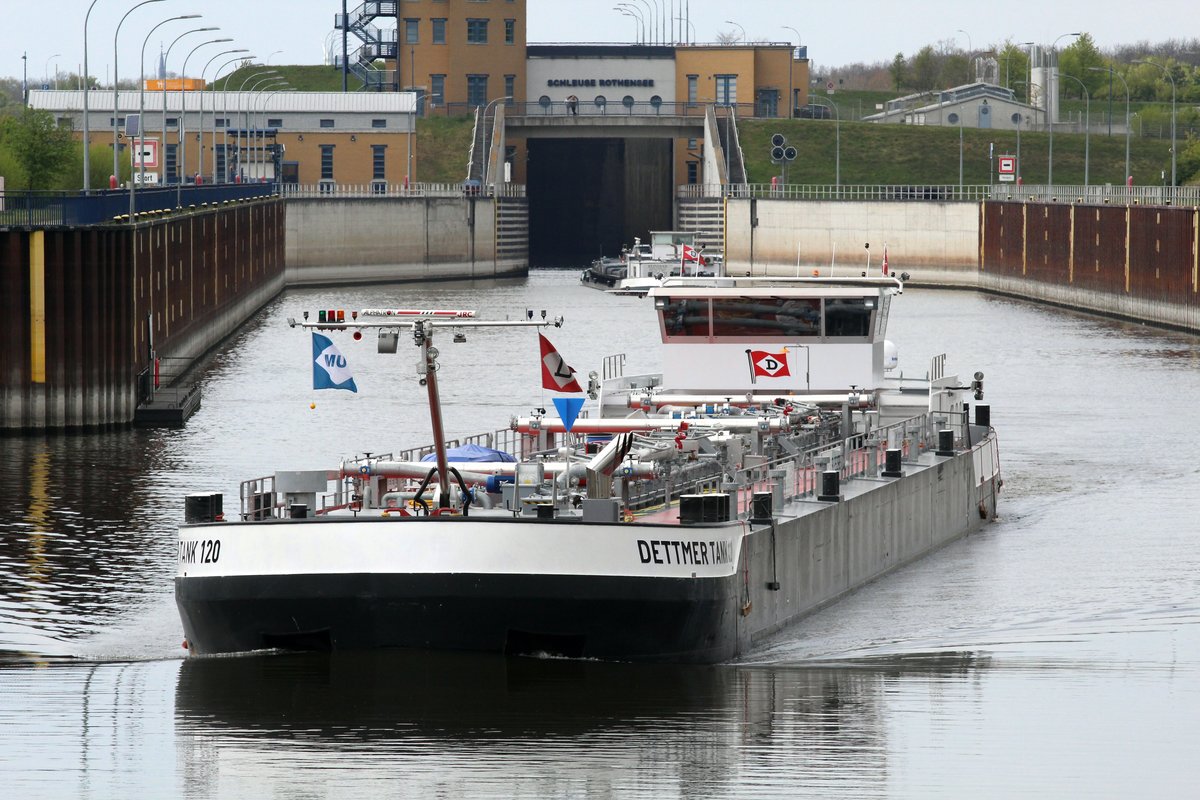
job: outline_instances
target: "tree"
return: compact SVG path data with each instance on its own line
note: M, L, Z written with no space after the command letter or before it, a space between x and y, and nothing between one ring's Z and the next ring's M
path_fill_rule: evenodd
M999 79L1003 81L1006 88L1011 88L1028 80L1029 59L1024 49L1018 44L1008 40L1001 45L995 47L999 69ZM1023 85L1016 95L1028 98L1028 87Z
M1058 62L1061 73L1077 78L1086 86L1089 93L1093 95L1107 82L1107 77L1089 70L1093 67L1101 68L1106 66L1106 62L1089 33L1084 32L1073 43L1060 52ZM1068 81L1069 86L1063 88L1069 93L1075 85L1073 81Z
M912 70L912 81L915 89L927 90L935 87L939 73L939 64L932 45L926 45L917 52L913 59Z
M74 144L71 132L67 129L58 127L50 113L44 110L25 107L17 113L6 118L0 135L12 156L18 161L24 172L24 188L31 190L47 189L53 187L71 162Z
M1200 138L1189 136L1178 156L1177 163L1177 174L1180 185L1195 184L1200 184Z
M908 69L906 60L903 53L897 52L892 62L889 70L894 90L899 93L907 81L907 75Z

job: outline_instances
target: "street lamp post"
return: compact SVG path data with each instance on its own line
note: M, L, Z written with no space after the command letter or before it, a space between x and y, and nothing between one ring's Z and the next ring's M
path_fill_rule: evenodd
M198 126L198 131L200 138L200 142L198 158L201 172L203 168L203 142L204 132L203 121L205 92L202 88L200 95L200 104ZM200 71L201 81L204 82L207 71L214 61L222 56L234 53L247 53L247 48L237 48L222 51L212 56ZM214 128L212 141L213 155L212 160L213 164L212 181L216 183L216 160L215 107L215 93L213 99Z
M627 3L619 3L612 9L621 14L632 18L635 22L635 39L639 44L644 43L644 21L640 13L640 9Z
M257 102L261 101L268 91L277 91L289 85L285 79L281 77L263 82L256 90L259 95L258 99L254 97L252 92L248 101L247 130L253 129L255 133L253 140L255 144L250 161L254 171L259 179L265 177L265 138L263 132L265 124L260 126Z
M113 93L113 170L112 175L119 180L119 150L118 146L119 124L119 100L117 58L118 54L118 38L121 27L130 14L138 8L151 3L163 2L163 0L141 0L127 11L122 17L118 24L114 33ZM131 181L132 179L132 166L131 168Z
M650 0L638 0L646 7L646 16L643 22L649 34L647 44L655 44L655 28L654 19L655 7L652 7ZM640 9L634 7L634 9L640 13Z
M964 158L964 143L963 120L963 113L960 106L957 111L952 113L957 117L960 136L959 137L959 188L961 193L963 186ZM954 92L954 102L957 107L958 101L958 93Z
M968 70L966 83L971 83L971 64L970 60L973 49L972 40L969 33L962 29L957 29L955 33L962 33L968 38L968 46L967 50L968 54L968 61L967 68Z
M1017 166L1017 177L1018 185L1023 185L1022 172L1023 165L1021 159L1021 132L1023 124L1026 120L1025 115L1021 112L1017 112L1017 148L1016 152ZM1025 85L1028 93L1029 84L1026 82L1018 81L1013 85Z
M1131 178L1130 169L1130 113L1129 108L1130 102L1130 98L1128 85L1125 79L1120 73L1116 73L1110 65L1107 69L1096 67L1088 67L1089 71L1106 72L1110 75L1110 87L1111 81L1114 76L1120 79L1123 85L1125 92L1126 103L1125 118L1126 136L1124 182L1128 185Z
M249 81L267 75L279 75L274 68L249 74L242 82L235 94L235 101L237 105L235 116L241 121L242 92ZM228 85L228 77L223 88L223 107L227 124L226 128L228 132L228 119L227 96L226 90ZM241 168L241 135L239 131L237 146L237 158L239 171ZM224 142L228 161L227 131Z
M166 146L167 126L167 88L165 68L164 69L161 91L162 119L161 131L164 151ZM183 32L175 38L167 48L163 56L163 64L169 63L170 50L183 38L193 33L218 30L218 27L202 27ZM166 184L165 159L161 172L163 176L163 184Z
M689 44L688 35L690 31L690 43L694 45L695 41L695 26L690 20L683 16L681 16L676 18L680 23L688 25L686 29L681 27L681 31L684 35L685 40L684 44Z
M1053 77L1047 74L1047 82L1053 84L1048 89L1046 100L1046 117L1048 125L1049 140L1048 185L1052 190L1053 184L1053 140L1054 126L1057 119L1057 111L1058 97L1057 84ZM1057 75L1057 44L1063 38L1082 35L1079 32L1060 34L1053 42L1051 49L1053 64Z
M89 154L90 136L89 104L90 86L90 81L88 73L88 24L92 10L98 0L92 0L85 15L84 30L83 63L83 143L83 189L86 194L90 189L90 158Z
M1064 73L1062 76L1071 79L1079 84L1084 93L1085 101L1085 165L1084 182L1085 190L1089 185L1090 145L1090 95L1086 86L1081 79Z
M1006 74L1006 80L1005 87L1010 89L1011 61L1012 49L1013 45L1010 45L1005 48ZM1031 42L1024 42L1019 44L1022 47L1030 47L1035 43Z
M214 180L217 173L216 140L216 109L215 86L221 73L230 65L240 61L252 60L255 56L252 54L233 57L221 64L214 73L213 85L214 96L213 105L214 109L212 130L213 138L213 168ZM225 129L222 142L222 152L227 154L228 137L227 80L222 89L222 111L225 115ZM228 180L228 159L226 156L220 182L225 184Z
M790 31L796 34L797 42L795 49L789 48L789 78L788 115L789 119L794 118L796 106L793 71L796 52L801 45L801 37L799 31L793 27L789 26L782 26L782 28Z
M239 103L240 118L243 130L246 134L250 143L247 148L247 162L251 167L251 172L258 162L256 145L257 137L250 138L250 129L253 113L254 92L261 91L260 87L271 87L284 80L278 73L261 78L250 85L244 98L245 104Z
M840 196L840 111L835 103L829 98L825 96L816 96L810 95L810 103L822 100L830 106L834 110L835 116L835 186L838 190Z
M202 42L193 47L185 57L182 68L180 79L180 117L178 129L180 164L180 178L177 184L177 206L182 206L182 189L187 179L187 166L186 153L187 149L186 134L186 115L187 109L185 83L187 76L187 64L193 54L198 50L211 44L232 42L232 38L224 37ZM202 158L202 153L198 153L198 159Z
M61 53L51 55L47 58L44 66L43 83L48 89L49 86L49 65L50 61L61 56ZM57 67L55 73L55 83L57 83Z
M725 20L726 24L730 24L736 26L741 32L741 42L745 43L746 39L746 35L744 27L738 23L732 20Z
M1149 64L1158 68L1162 71L1169 81L1172 89L1171 118L1171 155L1172 159L1171 180L1171 184L1173 191L1176 184L1176 89L1174 81L1169 69L1165 66L1156 62L1145 60L1135 60L1131 63L1138 64Z
M199 14L190 14L177 16L165 19L153 26L144 38L140 53L139 70L139 118L137 137L138 145L137 149L139 170L137 180L134 180L131 167L131 177L129 189L129 214L131 222L135 213L135 185L144 181L145 175L144 153L145 133L145 74L144 61L145 49L149 39L157 29L170 22L179 20L199 18Z
M268 111L267 106L271 98L282 92L290 92L296 89L285 83L284 87L278 88L265 94L262 99L262 105L260 113L264 120L263 127L265 129L269 127L266 122L269 118L266 116ZM262 154L262 167L260 171L263 177L266 177L267 154L264 143ZM272 183L278 184L280 177L278 172L274 168L274 157L271 160L272 168Z

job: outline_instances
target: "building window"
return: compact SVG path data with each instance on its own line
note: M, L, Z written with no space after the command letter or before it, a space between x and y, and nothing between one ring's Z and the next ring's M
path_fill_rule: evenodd
M283 128L283 122L282 118L268 118L267 123L267 127L272 128Z
M511 98L515 98L515 75L504 75L504 97Z
M216 154L216 172L217 180L223 182L227 182L230 178L227 164L228 160L227 155L230 145L221 144L216 146L215 150Z
M432 106L439 107L445 103L445 80L446 76L443 74L430 75L431 95L430 101Z
M387 120L384 118L376 118L371 120L371 128L382 129L387 127Z
M715 75L715 84L716 93L715 102L719 105L735 105L737 101L736 97L737 91L737 75Z
M405 43L412 45L419 43L419 19L407 18L404 21L404 31Z
M335 124L334 119L328 118L324 118L319 120L319 128L334 128Z
M687 102L690 104L696 104L698 101L698 75L687 75Z
M386 162L385 157L387 145L372 145L372 176L373 180L381 181L386 180Z
M320 148L321 157L320 162L320 179L323 181L332 181L334 177L334 145L322 144Z
M693 161L687 161L687 184L694 184L698 183L699 167L699 162Z
M164 180L168 183L173 183L177 181L178 161L177 150L178 152L178 145L174 143L169 143L165 145L164 158L164 165L165 175Z
M467 43L472 44L487 44L488 40L488 19L471 18L467 20Z
M505 44L510 45L515 43L515 19L507 19L504 21L505 29Z
M689 138L687 141L687 148L690 150L696 150L698 147L698 138Z
M214 125L219 128L224 128L228 126L228 120L225 118L215 118Z
M467 75L467 104L472 107L485 106L488 102L488 75Z
M65 129L74 129L74 122L72 118L66 117L59 117L56 121L56 126Z
M114 120L114 118L110 118L110 127L124 127L125 123L125 118L119 117Z
M446 44L446 30L447 18L434 18L432 21L432 44Z
M177 129L179 125L179 118L168 117L166 121L166 128Z

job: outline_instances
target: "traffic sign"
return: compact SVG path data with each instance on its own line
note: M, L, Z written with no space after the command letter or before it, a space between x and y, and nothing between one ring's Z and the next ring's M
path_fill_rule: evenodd
M1003 155L998 158L998 173L1002 175L1007 174L1011 174L1015 175L1016 171L1016 160L1014 156L1007 155Z
M159 168L158 147L159 143L157 139L142 139L138 137L131 139L131 164L136 169L142 167L149 169L155 169Z

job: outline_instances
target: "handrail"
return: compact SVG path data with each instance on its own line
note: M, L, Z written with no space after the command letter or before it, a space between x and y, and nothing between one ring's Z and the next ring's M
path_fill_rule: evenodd
M773 185L772 184L690 184L677 187L677 199L742 198L796 200L977 202L984 201L1033 201L1064 204L1200 206L1200 186L1169 187L1165 186L1061 185L1000 184L996 185L918 184L853 185L807 184Z
M373 199L396 198L484 196L507 198L522 198L526 196L526 187L522 184L501 183L478 186L469 182L457 183L413 183L408 185L375 181L364 184L341 184L330 182L314 184L281 184L279 192L280 196L289 199L337 199L354 198Z

